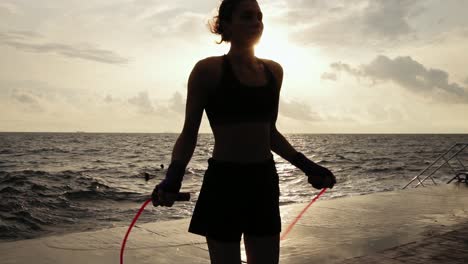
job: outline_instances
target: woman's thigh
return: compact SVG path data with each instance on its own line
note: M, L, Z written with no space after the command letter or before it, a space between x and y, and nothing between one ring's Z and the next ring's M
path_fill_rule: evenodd
M210 256L211 264L241 264L240 242L229 242L221 241L211 238L207 236L206 238Z
M244 242L246 251L247 259L248 264L275 264L279 263L280 241L280 234L269 236L257 236L250 234L244 233Z

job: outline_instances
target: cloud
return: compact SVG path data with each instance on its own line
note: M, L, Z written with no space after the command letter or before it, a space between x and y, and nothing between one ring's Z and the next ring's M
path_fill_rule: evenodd
M460 103L468 103L468 92L466 88L456 83L449 83L449 74L443 70L428 68L408 56L402 57L400 56L393 59L387 57L383 55L379 55L368 64L363 65L356 67L341 62L333 63L330 66L334 72L344 72L357 77L361 77L369 79L375 83L380 82L393 82L410 91L424 96L431 95L446 101Z
M359 76L361 73L358 69L354 69L348 64L343 63L339 62L334 62L336 63L332 63L330 66L332 69L338 72L340 71L344 71L353 75ZM329 73L327 74L331 74L333 73Z
M19 7L16 5L12 3L5 2L1 2L0 5L0 15L18 15L22 13Z
M108 103L112 103L114 100L112 96L108 94L109 95L106 95L105 99L104 97L104 102Z
M409 19L419 14L424 10L420 5L421 1L402 0L396 1L379 0L367 1L362 0L358 1L292 1L289 5L289 11L287 20L292 29L291 38L295 41L305 45L314 44L321 46L339 46L350 45L361 46L363 45L388 46L395 42L408 39L413 37L414 30L409 23Z
M408 22L408 16L412 13L412 9L417 2L418 1L410 0L390 1L386 0L375 1L369 1L369 5L365 9L362 16L365 33L375 34L384 38L388 38L392 39L410 33L412 30Z
M156 114L156 115L166 119L172 119L175 117L179 117L185 113L185 100L180 92L176 91L168 100L162 100L164 103L152 102L155 101L151 99L148 92L144 91L145 92L140 92L135 96L128 99L128 103L129 103L137 108L139 113L146 115L151 114ZM115 102L113 101L117 101L108 94L105 100Z
M32 38L43 38L43 35L40 34L36 32L29 30L11 30L4 33L0 32L0 35L1 39L5 39L7 40L9 39L14 40Z
M36 43L36 39L42 37L40 34L30 31L10 31L8 32L0 32L0 44L6 45L20 50L41 53L55 53L66 57L77 58L111 64L126 64L129 60L109 50L100 49L88 44L74 45L50 42L46 43Z
M143 91L145 92L141 92L136 96L129 99L128 100L129 103L137 107L138 111L143 114L151 114L155 112L152 104L147 91Z
M181 13L184 11L189 11L199 13L204 13L218 6L215 3L207 1L197 1L175 0L170 1L164 0L127 0L123 1L109 1L110 4L93 3L94 7L86 9L89 12L99 14L105 14L129 17L130 18L135 18L138 20L149 18L157 20L159 15L161 21L162 21ZM81 6L81 2L78 1L77 7Z
M320 121L321 119L316 113L312 112L309 106L310 105L305 104L305 103L294 100L287 102L282 99L280 101L279 112L280 115L301 121L310 121L308 122Z
M169 109L179 114L182 114L182 116L185 112L185 101L180 93L178 92L179 91L175 92L169 101Z
M94 91L78 90L73 90L55 87L45 82L35 80L15 81L0 80L0 105L8 105L11 109L19 112L32 113L43 113L48 116L54 113L59 113L65 115L72 113L80 115L84 114L89 115L93 115L97 112L113 112L117 111L134 118L134 110L144 118L148 118L152 116L169 120L180 117L184 112L185 108L184 99L180 92L175 92L171 98L160 100L164 103L159 105L149 94L148 91L142 91L133 96L126 96L120 97L114 94L99 94Z
M191 41L209 33L207 25L206 25L208 18L205 14L201 14L183 10L183 9L176 8L176 9L167 10L149 18L146 20L151 23L149 29L151 33L154 37L175 37L185 39Z
M0 92L1 98L11 98L13 97L18 98L18 95L22 94L27 95L27 97L35 98L36 101L46 101L51 102L66 101L66 103L75 103L79 102L82 94L82 92L80 91L68 89L63 88L63 89L55 87L47 82L36 80L0 80ZM27 101L24 97L23 103Z
M171 38L184 39L192 41L209 32L206 24L208 17L208 6L216 7L208 3L197 1L182 1L176 0L172 1L154 0L135 0L137 1L118 2L94 7L84 11L88 20L96 21L98 28L118 27L122 30L131 34L138 33L151 36L160 40ZM79 19L84 19L80 15Z
M30 112L44 112L45 108L41 105L40 100L40 99L33 95L23 91L16 91L18 90L14 91L11 97L18 102L24 107L23 109Z
M50 111L59 111L64 112L64 108L69 109L80 111L88 105L93 98L85 91L73 90L65 88L58 88L44 81L32 80L0 80L0 104L5 105L9 105L21 112L34 113L50 113Z
M184 98L180 92L177 91L173 93L173 94L169 99L165 100L164 101L163 99L164 103L158 103L156 106L156 113L160 116L166 119L169 119L180 118L181 114L183 117L185 114L185 104L186 98Z
M322 74L321 77L322 80L329 80L336 81L337 79L337 75L334 73L328 73L326 72Z

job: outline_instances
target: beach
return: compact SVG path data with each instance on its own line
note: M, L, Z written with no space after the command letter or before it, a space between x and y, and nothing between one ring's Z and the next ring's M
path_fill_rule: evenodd
M285 240L281 241L280 262L284 264L303 263L459 263L468 257L467 231L468 219L468 187L464 184L454 183L362 195L326 200L317 200L296 224ZM2 256L1 263L7 264L14 263L118 263L121 243L126 231L126 226L95 231L74 233L1 243L0 250ZM163 221L154 223L136 224L128 239L124 258L126 263L209 263L209 256L204 238L187 232L190 218L177 220ZM306 204L281 205L282 226L283 232Z
M432 236L425 239L405 244L381 251L375 254L353 258L342 262L342 264L369 264L373 263L392 264L411 263L415 264L424 263L444 263L461 264L466 263L466 259L468 258L468 222L463 223L452 227L453 231Z

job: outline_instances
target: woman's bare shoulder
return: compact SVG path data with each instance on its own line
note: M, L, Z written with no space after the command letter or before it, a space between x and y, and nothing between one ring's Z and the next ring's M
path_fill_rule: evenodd
M283 79L283 69L280 63L276 62L276 61L264 58L260 58L267 66L269 69L273 74L276 80L280 83L280 87L278 88L281 88L281 84Z
M210 56L212 57L207 57L198 61L197 64L197 65L203 73L211 74L215 74L222 71L221 70L222 56Z
M264 58L261 58L261 60L265 62L269 68L275 75L280 74L282 75L283 71L281 64L273 60Z
M207 57L198 61L195 66L196 69L197 67L197 72L202 76L199 76L199 77L210 84L214 84L215 85L220 79L222 69L221 64L222 66L222 56L210 56L212 57Z

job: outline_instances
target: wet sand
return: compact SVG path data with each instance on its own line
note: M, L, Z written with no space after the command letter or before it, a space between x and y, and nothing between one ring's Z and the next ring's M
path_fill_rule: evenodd
M415 264L432 263L438 263L463 264L467 263L468 255L468 222L457 225L455 230L447 233L439 234L406 244L398 246L365 256L357 257L343 261L342 264L372 264L376 263L387 264L396 264L411 263Z

